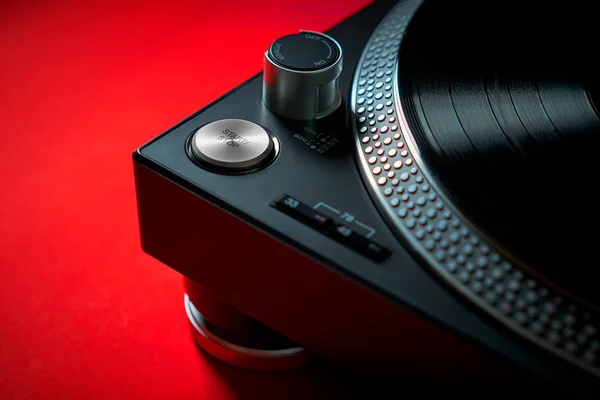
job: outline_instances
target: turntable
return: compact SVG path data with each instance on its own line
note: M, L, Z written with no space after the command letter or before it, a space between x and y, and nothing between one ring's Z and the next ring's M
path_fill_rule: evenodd
M186 277L185 307L198 345L225 362L254 370L284 370L300 367L315 357L373 373L482 382L535 380L572 392L595 390L600 382L600 297L598 283L600 214L596 187L600 170L595 152L600 141L600 95L595 45L599 34L591 5L582 2L530 4L515 2L386 0L374 3L326 32L300 31L275 39L263 55L264 71L135 151L134 158L142 249Z

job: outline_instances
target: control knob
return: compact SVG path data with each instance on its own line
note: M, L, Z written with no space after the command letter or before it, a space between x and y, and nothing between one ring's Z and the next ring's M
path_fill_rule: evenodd
M321 118L330 114L336 110L341 103L341 96L339 92L339 76L342 70L342 50L339 44L332 38L321 33L305 31L298 33L284 36L274 41L266 52L264 58L263 91L263 100L267 108L280 117L296 120L311 120Z

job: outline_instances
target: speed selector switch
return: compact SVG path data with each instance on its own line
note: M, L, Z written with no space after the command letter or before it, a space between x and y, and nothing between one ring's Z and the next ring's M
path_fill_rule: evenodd
M321 33L302 31L300 33L284 36L273 42L264 56L263 93L263 100L268 109L281 117L296 120L308 120L321 118L330 114L336 110L341 103L341 96L339 92L339 76L342 70L342 50L339 44L332 38Z

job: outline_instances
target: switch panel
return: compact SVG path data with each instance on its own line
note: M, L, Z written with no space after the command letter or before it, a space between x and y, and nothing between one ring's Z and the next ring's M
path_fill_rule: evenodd
M314 209L314 208L292 196L284 194L270 204L271 206L297 220L326 235L353 250L379 263L385 260L391 253L388 249L380 245L358 232L350 226L334 219Z

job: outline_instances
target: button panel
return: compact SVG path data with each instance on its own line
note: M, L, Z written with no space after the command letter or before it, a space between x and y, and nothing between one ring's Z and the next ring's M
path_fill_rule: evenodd
M333 239L351 249L379 263L388 258L391 253L390 250L374 242L365 236L359 233L349 226L343 223L335 221L334 219L316 210L310 206L289 195L285 194L271 203L271 206Z

